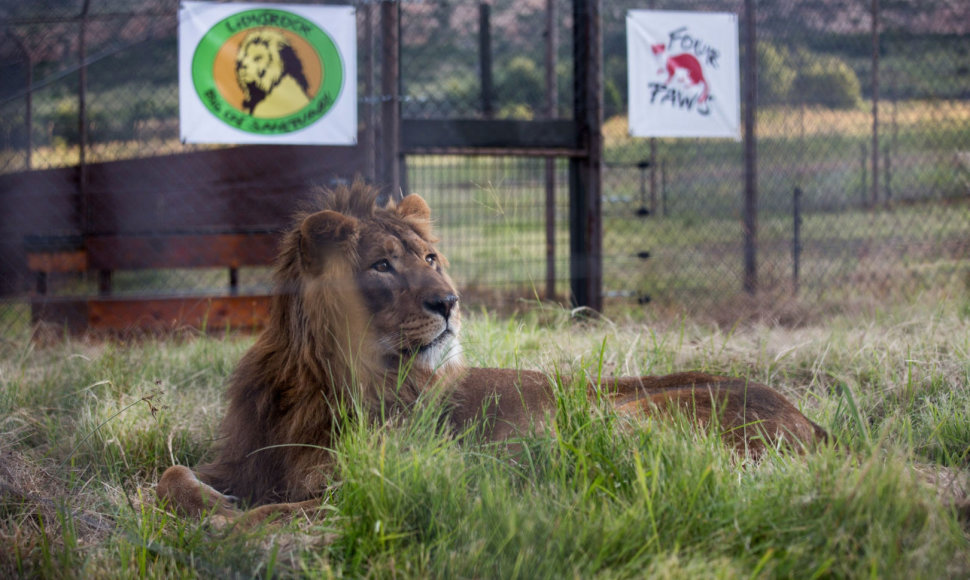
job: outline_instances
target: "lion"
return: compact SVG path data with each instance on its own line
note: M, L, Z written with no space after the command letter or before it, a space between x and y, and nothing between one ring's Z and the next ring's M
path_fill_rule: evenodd
M297 112L309 104L309 83L304 73L301 61L283 33L275 28L260 28L246 35L238 48L236 60L236 73L237 81L244 94L243 109L255 118L278 118Z
M409 412L423 394L438 393L445 402L442 423L456 433L476 432L484 441L514 443L514 439L543 428L556 415L556 395L550 378L539 371L467 367L460 342L461 317L458 291L446 271L448 260L436 249L429 206L419 195L411 194L396 202L378 203L378 190L358 179L353 184L322 192L317 208L297 215L294 227L284 236L275 271L275 289L268 326L244 355L229 380L226 409L214 460L193 470L181 465L168 468L157 485L157 495L183 514L260 519L268 514L320 506L340 423L347 415L336 409L357 409L374 419ZM683 412L700 425L717 425L725 441L743 452L757 456L769 446L786 445L805 450L828 438L825 431L769 387L743 379L686 372L664 376L606 378L585 387L590 395L608 399L619 413L644 414Z

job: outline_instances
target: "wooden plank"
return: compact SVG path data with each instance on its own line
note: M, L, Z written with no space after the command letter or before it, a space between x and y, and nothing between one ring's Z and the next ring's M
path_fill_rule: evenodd
M269 318L271 295L248 295L242 296L119 298L71 298L43 300L39 299L32 301L32 318L34 322L42 322L64 327L73 332L93 331L128 332L135 330L168 331L188 328L212 330L223 329L255 330L264 328Z
M81 272L88 269L88 264L87 253L81 249L74 251L42 252L28 252L27 257L28 268L32 271L49 273L58 272Z
M266 233L238 234L199 234L142 236L92 236L85 240L91 269L106 270L218 267L237 268L243 266L271 265L278 254L279 234Z
M536 120L532 121L510 120L482 120L468 119L434 120L404 119L402 123L402 152L414 154L430 148L438 150L450 148L475 149L559 149L572 150L581 148L575 122L571 120Z
M189 327L199 329L223 329L227 328L246 329L256 329L264 327L269 317L270 296L220 296L216 297L200 297L101 299L88 301L88 327L93 330L125 331L135 328L142 329L168 330Z

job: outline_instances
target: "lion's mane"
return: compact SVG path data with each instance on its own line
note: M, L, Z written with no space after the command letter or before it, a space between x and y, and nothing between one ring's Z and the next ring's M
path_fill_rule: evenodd
M268 325L232 374L227 392L228 406L221 428L217 460L196 470L202 480L217 489L254 504L305 498L318 491L326 476L338 413L363 405L365 413L410 407L431 381L464 372L460 357L439 369L410 368L405 378L397 376L401 361L391 360L380 349L371 327L373 318L353 280L360 258L358 248L370 242L351 232L312 277L307 275L305 261L307 235L298 226L284 235L275 272L275 289ZM357 180L352 186L321 192L312 207L295 218L298 225L319 210L328 210L387 228L404 227L430 238L430 223L427 216L400 216L393 202L382 208L377 202L378 191Z

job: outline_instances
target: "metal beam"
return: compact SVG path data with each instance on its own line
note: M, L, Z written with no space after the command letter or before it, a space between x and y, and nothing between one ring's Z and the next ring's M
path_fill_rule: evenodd
M470 148L551 149L576 149L580 147L576 122L569 120L540 120L532 121L510 120L467 120L463 119L433 120L403 119L402 124L402 148L405 153L416 153L423 149Z

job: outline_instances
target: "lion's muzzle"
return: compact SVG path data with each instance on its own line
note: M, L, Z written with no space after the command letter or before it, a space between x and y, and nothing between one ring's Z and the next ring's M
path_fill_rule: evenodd
M423 307L429 311L441 315L446 321L450 318L452 311L457 304L459 299L457 295L453 294L448 294L441 296L436 296L430 299L424 300Z

